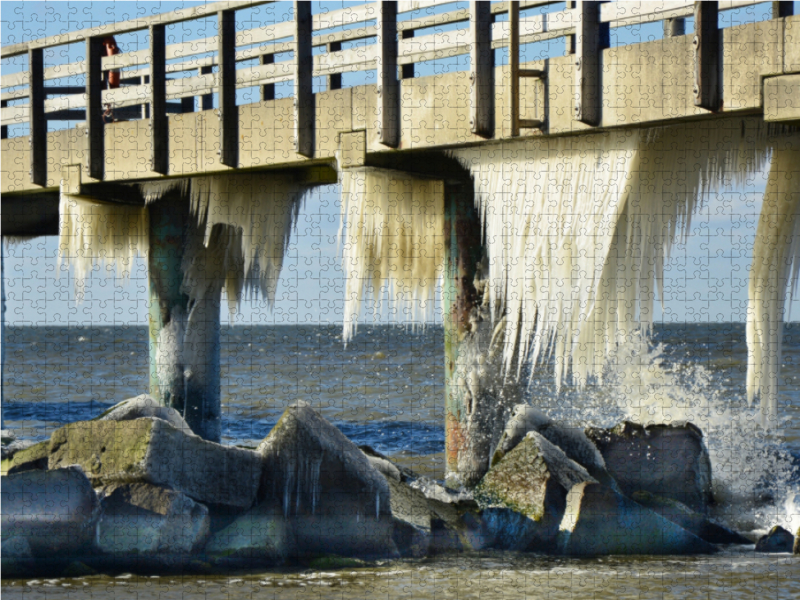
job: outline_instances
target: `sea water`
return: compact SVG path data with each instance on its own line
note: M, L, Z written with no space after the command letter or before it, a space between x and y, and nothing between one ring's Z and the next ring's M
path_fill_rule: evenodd
M140 576L123 573L79 578L3 580L2 592L10 598L165 597L217 599L228 598L557 598L800 598L800 559L789 556L756 554L751 546L736 546L710 557L613 557L573 559L518 553L490 552L387 561L336 570L281 568L223 576ZM748 408L745 393L747 354L744 324L718 324L657 324L649 342L631 342L609 358L601 380L580 390L566 386L557 393L552 382L552 365L545 365L531 376L526 400L570 424L610 426L626 418L649 422L692 420L703 430L714 468L714 492L722 501L717 517L744 531L759 533L778 523L796 532L800 518L800 323L785 327L779 409L783 425L772 435L760 430L758 407ZM286 407L298 400L308 401L357 444L366 444L434 477L443 477L444 423L444 336L441 326L412 330L395 326L362 327L346 347L342 342L340 324L317 326L241 326L221 328L223 443L253 446L266 436ZM147 390L147 330L143 326L91 328L74 327L6 328L4 428L13 429L22 439L44 439L65 423L92 418L116 402Z

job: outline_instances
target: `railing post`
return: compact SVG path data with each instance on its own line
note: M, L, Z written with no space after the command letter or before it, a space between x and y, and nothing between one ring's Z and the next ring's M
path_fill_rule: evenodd
M399 81L397 75L398 68L397 17L397 2L384 2L378 1L377 29L378 35L378 66L377 73L378 103L377 107L378 115L378 143L391 147L398 147L400 139L399 104Z
M86 169L89 177L96 179L103 179L105 155L104 144L104 130L102 96L103 83L102 72L102 37L91 37L86 39L86 96L87 100L86 113L87 155Z
M789 17L794 15L793 4L795 4L791 1L776 1L772 3L772 19L779 18Z
M31 160L30 177L33 184L43 186L47 185L47 124L45 112L44 65L42 48L29 49L28 55L29 61L29 113L30 135L30 156Z
M408 63L410 64L405 64L400 67L400 75L401 79L410 79L415 77L415 67L414 63ZM407 30L403 30L401 34L401 39L409 39L415 37L415 32L412 28Z
M694 48L694 104L704 109L714 111L718 110L720 105L719 62L718 1L696 1L694 5L695 34L693 42Z
M570 55L575 54L576 48L575 40L576 36L573 34L565 36L565 54ZM575 0L566 0L565 4L565 8L571 10L575 8Z
M213 110L213 94L205 94L201 96L200 103L200 111ZM213 72L213 67L209 66L199 68L199 75L205 75L209 74Z
M493 52L491 46L491 31L492 19L490 1L470 1L470 8L471 47L470 51L471 107L471 132L486 137L492 137L494 128L494 105L495 89Z
M328 90L337 90L342 88L342 73L335 73L328 76ZM339 51L342 49L342 42L333 42L328 44L327 45L327 52L329 53Z
M670 38L685 35L685 19L681 18L670 18L663 21L663 34L664 38Z
M7 139L8 137L8 127L4 125L0 127L0 139ZM8 101L4 100L3 100L1 101L0 102L0 108L6 108L8 105Z
M275 84L266 84L261 86L261 101L270 101L275 99ZM260 56L260 64L265 65L274 64L275 61L274 54L266 54Z
M218 25L219 37L218 56L219 62L218 85L220 137L220 163L234 168L238 167L238 111L236 103L235 24L235 10L225 10L218 13Z
M575 86L574 115L576 120L591 125L599 125L601 116L601 69L600 52L602 47L608 44L607 40L608 34L604 31L608 26L601 28L600 17L600 2L577 0L575 9L577 17L575 47Z
M294 4L295 26L295 80L294 92L295 124L295 152L307 157L313 156L314 144L314 125L315 113L313 90L312 20L311 3L295 0Z
M519 90L519 41L520 37L519 32L519 2L514 0L509 0L508 5L509 41L508 46L509 82L510 137L516 137L520 135L520 113Z
M169 169L168 132L168 125L166 109L166 48L165 25L159 24L150 26L150 86L151 90L150 101L151 170L158 173L167 174Z

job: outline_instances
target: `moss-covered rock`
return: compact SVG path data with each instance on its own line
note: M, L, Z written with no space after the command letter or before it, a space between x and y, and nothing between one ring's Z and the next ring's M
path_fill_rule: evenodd
M726 527L712 521L702 514L696 512L676 500L659 496L644 491L640 491L633 494L632 499L638 503L710 543L717 544L751 544L749 539Z
M8 459L4 460L3 475L23 472L33 470L46 470L48 467L49 445L49 440L47 440L17 451Z
M319 554L336 554L352 556L399 556L392 537L394 526L391 510L389 486L384 476L379 473L362 452L336 428L304 402L286 409L279 421L258 449L263 461L263 473L259 495L259 501L270 500L280 504L295 536L297 551L300 557Z
M595 481L584 468L572 460L560 449L536 432L529 432L521 442L501 459L486 475L475 490L475 497L483 511L482 518L485 530L495 547L511 550L549 550L554 543L565 507L567 493L575 484L586 481Z
M640 490L679 501L695 511L706 513L713 501L712 492L711 465L708 452L703 440L702 431L691 423L661 424L645 426L626 421L611 429L588 428L585 434L597 447L602 455L608 470L624 495L629 496Z
M126 421L99 420L73 423L55 431L50 440L48 465L50 469L72 464L81 465L94 486L130 483L150 483L180 491L199 502L226 505L246 509L253 505L261 475L261 459L255 452L210 442L178 429L161 419L150 417Z
M793 535L787 530L780 526L775 526L765 535L760 538L756 544L755 551L765 553L789 553L793 552L795 540Z
M639 554L656 555L675 555L713 553L716 548L693 534L648 509L608 488L597 483L584 482L576 485L569 491L565 513L559 528L559 549L568 555L578 556L633 555Z

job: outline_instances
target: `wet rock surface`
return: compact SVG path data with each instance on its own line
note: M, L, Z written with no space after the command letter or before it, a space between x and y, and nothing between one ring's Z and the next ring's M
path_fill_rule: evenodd
M422 492L391 476L386 476L390 491L390 505L394 524L393 539L398 550L402 556L421 557L427 555L430 544L431 532L431 511L428 500Z
M586 435L596 446L602 455L608 470L624 495L630 496L638 491L644 491L681 502L693 510L706 513L713 500L711 489L711 464L701 430L691 423L677 424L663 424L644 426L626 421L611 429L587 428Z
M232 523L213 534L205 547L205 553L210 561L218 565L236 567L261 566L279 564L295 553L294 537L278 503L264 502L239 516Z
M549 550L554 543L566 504L567 492L580 482L595 481L584 468L569 458L563 451L533 430L491 469L476 488L476 499L483 510L482 519L486 533L494 547L509 550Z
M644 507L649 509L706 541L715 544L741 544L748 545L752 543L749 539L727 527L712 521L704 515L691 510L690 508L675 500L654 495L647 492L641 491L633 494L632 499Z
M80 468L72 466L66 468L48 471L31 471L4 476L2 482L2 536L4 540L8 538L22 538L26 540L34 557L54 555L66 552L81 552L92 543L99 511L99 502L90 482Z
M792 553L795 545L795 537L788 531L780 526L775 526L765 535L758 539L755 548L755 552L770 553Z
M258 500L270 499L279 503L292 528L298 552L308 555L333 553L348 556L397 556L398 552L393 539L393 519L390 504L390 490L386 479L370 462L366 455L336 428L305 403L300 403L286 410L271 432L256 450L263 460L263 472Z
M8 459L4 460L4 469L8 475L10 474L33 470L47 470L48 466L49 446L49 440L35 444L27 444L20 448L15 449Z
M97 548L100 553L121 559L129 555L143 557L161 555L189 555L202 548L209 531L209 510L181 492L145 483L135 483L116 486L101 502L102 511L97 530Z
M128 421L141 418L152 417L164 420L174 427L188 434L194 434L182 416L176 409L160 405L157 400L147 394L143 394L122 401L109 409L99 416L97 420L122 421Z
M633 501L598 483L584 482L573 487L569 492L565 513L559 528L559 547L564 554L575 556L618 555L650 554L655 555L673 555L714 553L716 548L693 534Z

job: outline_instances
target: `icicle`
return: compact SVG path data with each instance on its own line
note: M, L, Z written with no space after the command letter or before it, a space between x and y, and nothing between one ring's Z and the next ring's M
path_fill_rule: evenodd
M164 196L169 193L177 190L180 195L184 195L188 192L189 186L189 179L166 179L161 180L146 182L139 185L140 192L144 199L147 205L159 200Z
M107 261L114 262L118 276L128 277L135 256L146 257L148 249L148 214L145 207L103 202L85 196L71 195L62 191L60 195L59 216L59 266L65 258L74 269L75 292L79 301L83 299L85 278L95 265Z
M747 330L748 357L747 396L751 404L756 395L760 396L762 426L776 425L784 311L787 288L796 287L800 265L800 136L777 142L773 150L772 160L756 234L750 273Z
M740 183L761 169L768 154L768 139L774 133L757 118L716 121L704 127L693 124L638 132L622 131L572 137L521 140L451 152L473 175L477 204L483 217L491 267L488 291L493 315L506 310L504 368L508 373L516 363L517 374L526 360L535 366L549 353L554 355L556 385L560 386L570 369L578 385L600 372L608 352L640 326L648 327L652 321L652 305L663 278L663 266L675 237L688 230L691 213L706 194L720 187Z
M228 265L228 298L231 306L240 300L244 291L260 291L270 306L274 303L275 293L291 231L296 221L307 186L298 183L290 176L270 172L211 176L192 179L191 188L191 211L199 224L205 224L204 244L208 247L218 226L229 225L237 232L238 238L229 233L226 249Z
M381 288L387 284L392 313L401 312L414 322L424 322L432 316L437 283L442 273L443 258L444 208L443 182L414 178L385 169L359 168L355 169L340 169L342 193L342 224L339 237L344 244L345 295L343 340L348 342L355 333L360 308L369 291L372 295L374 310L379 311Z

